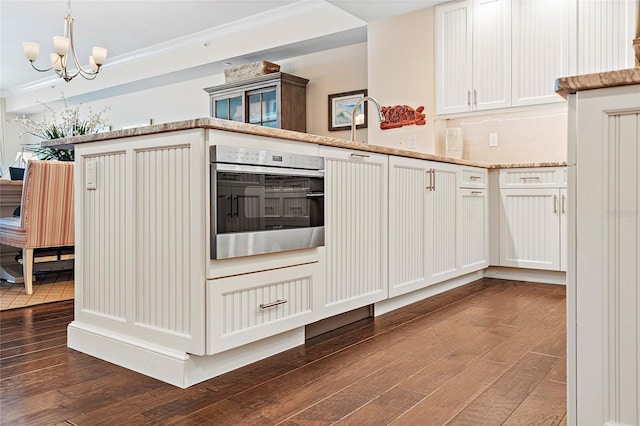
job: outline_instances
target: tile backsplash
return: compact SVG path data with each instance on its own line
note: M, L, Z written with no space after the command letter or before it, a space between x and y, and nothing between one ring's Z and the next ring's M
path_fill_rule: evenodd
M533 110L486 115L477 115L459 118L439 119L436 128L436 154L445 156L445 135L447 127L458 127L462 129L464 142L463 159L492 163L510 163L560 161L567 161L567 107L565 103ZM493 146L488 145L491 132L497 134L498 146Z

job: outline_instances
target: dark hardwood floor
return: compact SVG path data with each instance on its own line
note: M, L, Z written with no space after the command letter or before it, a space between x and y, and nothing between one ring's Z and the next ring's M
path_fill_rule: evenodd
M565 287L491 279L485 279L376 318L363 320L309 340L306 344L184 390L66 348L66 327L73 317L73 302L61 302L0 313L0 422L4 425L142 425L185 424L344 425L553 425L566 423Z

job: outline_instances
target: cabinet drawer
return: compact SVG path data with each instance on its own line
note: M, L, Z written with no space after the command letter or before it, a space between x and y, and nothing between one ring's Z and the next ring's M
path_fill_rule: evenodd
M566 167L560 167L556 168L551 167L547 168L528 168L506 169L500 170L500 188L560 188L566 186Z
M314 286L318 276L318 262L291 267L206 281L206 293L207 303L207 354L214 354L308 324L314 320Z
M466 168L462 170L462 181L460 187L465 188L486 188L487 184L487 171L483 169L472 169Z

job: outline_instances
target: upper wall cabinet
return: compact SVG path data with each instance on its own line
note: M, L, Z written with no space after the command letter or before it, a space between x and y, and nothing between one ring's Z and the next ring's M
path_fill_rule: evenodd
M565 1L551 0L538 0L532 1L512 0L512 41L513 45L511 71L512 69L512 106L520 106L562 101L560 97L555 93L555 80L560 77L569 75L569 44L570 25L568 15L569 3Z
M577 64L575 74L584 74L601 72L634 67L634 54L631 41L635 38L636 26L638 15L638 0L572 0L571 6L577 8L572 15L577 16L577 23L575 31L576 39Z
M436 9L436 35L437 75L436 93L438 114L447 114L505 107L510 105L511 89L511 80L510 63L511 59L510 12L510 0L468 0L444 5Z
M555 79L568 75L600 72L634 67L632 40L635 35L639 0L468 0L436 6L436 114L441 115L563 101L555 92Z

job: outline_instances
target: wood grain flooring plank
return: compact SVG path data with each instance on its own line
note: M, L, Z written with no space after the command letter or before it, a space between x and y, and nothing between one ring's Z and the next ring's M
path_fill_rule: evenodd
M478 395L488 387L509 368L502 364L478 358L470 363L462 372L425 398L390 424L413 426L417 425L432 426L441 426L454 416L472 401Z
M39 352L50 348L61 347L66 347L67 343L66 335L61 337L41 340L35 342L6 349L0 351L0 365L3 365L5 360L19 356Z
M550 372L546 378L548 380L555 381L566 385L567 375L567 363L566 356L563 356L558 362Z
M184 398L192 398L204 395L205 399L212 394L205 389L193 390L189 389L185 390L177 388L167 384L165 384L144 392L122 401L118 401L112 404L102 406L95 410L82 413L70 419L74 424L83 425L87 424L108 426L120 423L124 419L128 419L140 415L142 411L147 410L155 406L159 406L168 402L180 400ZM147 420L159 424L162 424L146 416L142 416Z
M121 372L127 371L118 366L92 357L70 349L67 355L60 363L47 365L40 369L28 370L20 374L9 377L1 376L0 381L0 402L15 395L22 397L28 397L54 389L64 388L71 385L89 380L94 377L97 373L106 374L116 370Z
M531 349L531 352L543 354L558 357L566 357L566 327L562 324L547 328L547 334L540 339Z
M392 362L415 348L415 342L405 340L403 341L389 341L394 347L394 351L384 351L382 347L363 357L355 349L349 357L345 357L343 353L338 353L339 357L327 357L307 367L300 369L229 398L228 402L235 403L237 408L231 413L225 412L221 413L216 404L201 410L194 414L173 421L195 423L206 421L219 422L273 424L283 421L300 411L300 407L308 407L376 371L381 366ZM145 411L145 415L158 420L155 416Z
M429 395L465 370L471 362L504 341L507 337L497 335L487 331L478 335L472 336L462 345L447 355L427 367L429 368L424 368L402 382L401 386L408 390L425 395Z
M399 387L395 387L372 401L352 414L336 423L342 426L353 425L351 426L372 425L383 425L388 424L394 420L424 398L424 395L407 390Z
M2 343L6 343L27 338L34 337L45 336L49 334L58 332L62 330L66 330L67 325L71 320L70 318L65 324L64 320L58 323L59 324L43 326L39 328L16 332L6 334L2 336Z
M451 420L447 425L454 426L458 425L497 424L502 424L538 385L558 361L558 358L528 353L519 360L503 375L484 391Z
M0 366L0 377L3 381L8 378L19 375L36 371L41 371L53 365L66 364L68 355L68 348L55 348L45 354L44 351L33 356L33 359L28 361L18 359L13 365L7 366ZM41 355L44 357L37 357Z
M51 408L41 404L38 410L22 415L19 419L7 422L8 425L17 424L23 424L44 425L66 420L78 415L96 410L105 405L115 404L120 401L125 401L129 398L141 392L145 392L158 387L167 385L154 379L132 372L123 376L122 372L96 377L92 380L56 391L62 395ZM37 398L33 398L33 402L37 402Z
M13 341L4 343L0 343L0 353L5 350L10 349L21 346L30 344L43 342L48 340L60 338L66 338L67 334L66 328L60 330L49 333L44 335L32 336L26 338L13 340ZM2 357L0 354L0 358Z
M344 389L334 394L287 420L284 424L300 424L339 420L360 407L378 397L394 387L403 380L426 368L454 351L476 334L476 327L458 323L453 319L450 323L443 322L440 326L430 327L430 344L415 346L412 352L381 368ZM459 316L458 321L462 320L463 316Z
M560 383L547 380L543 380L506 420L503 424L505 426L517 426L521 425L542 426L555 426L559 424L562 419L566 414L566 385Z
M492 361L510 365L515 362L528 352L543 339L549 334L545 329L519 329L518 332L509 338L492 350L486 353L483 357Z

